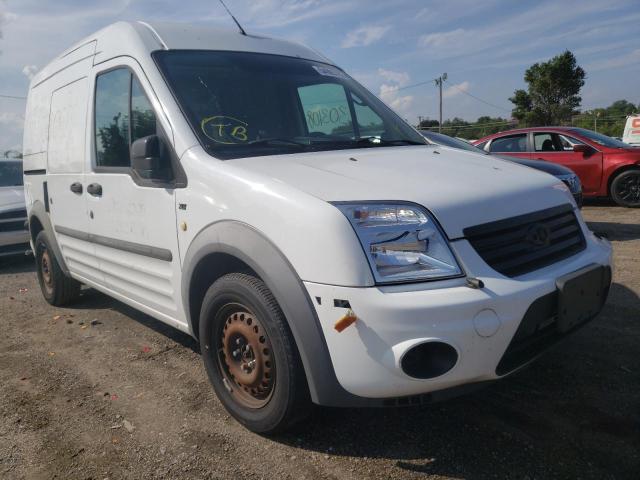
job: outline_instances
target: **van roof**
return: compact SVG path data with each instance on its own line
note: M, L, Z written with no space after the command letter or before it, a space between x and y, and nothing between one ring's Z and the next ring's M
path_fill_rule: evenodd
M35 75L31 83L32 87L86 56L94 56L94 65L112 58L125 55L139 59L156 50L188 49L199 50L218 50L263 53L290 56L331 63L325 56L310 48L289 41L249 34L244 36L236 29L231 29L182 23L142 22L144 21L128 22L121 21L110 25L85 38L64 52Z

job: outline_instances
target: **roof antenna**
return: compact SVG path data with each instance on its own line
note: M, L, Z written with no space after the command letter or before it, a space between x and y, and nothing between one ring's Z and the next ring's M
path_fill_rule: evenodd
M236 24L239 29L241 34L245 36L247 36L247 34L236 18L233 15L225 4L223 0L219 0L222 5L227 12L231 17Z

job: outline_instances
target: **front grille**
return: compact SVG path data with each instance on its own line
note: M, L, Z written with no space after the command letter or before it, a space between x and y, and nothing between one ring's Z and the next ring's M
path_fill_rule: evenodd
M27 219L27 213L26 209L17 209L0 213L0 232L20 231L25 230L25 222Z
M488 223L464 229L464 234L476 251L489 266L506 276L515 277L544 267L571 256L583 250L586 246L583 234L572 207L569 204L502 220Z

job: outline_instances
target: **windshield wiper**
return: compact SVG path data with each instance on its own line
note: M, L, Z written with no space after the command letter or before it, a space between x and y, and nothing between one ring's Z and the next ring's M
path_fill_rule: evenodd
M284 146L293 146L304 147L309 145L309 143L305 143L288 138L272 137L273 138L268 138L250 141L245 144L255 146L263 145Z
M377 137L362 137L364 138L354 139L349 142L357 145L378 146L389 146L414 145L427 145L426 143L412 140L404 139L389 140L381 139Z

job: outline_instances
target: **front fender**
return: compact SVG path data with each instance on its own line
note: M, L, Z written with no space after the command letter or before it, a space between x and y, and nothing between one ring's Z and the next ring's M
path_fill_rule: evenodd
M336 377L326 343L314 308L303 284L293 267L276 246L263 234L247 224L236 221L219 221L206 227L199 232L188 248L183 265L182 296L190 328L194 332L189 302L191 285L195 270L200 261L209 255L219 253L230 255L242 261L257 273L274 295L287 320L300 354L308 383L312 400L317 404L337 406L353 406L369 404L368 400L351 394L341 387Z

